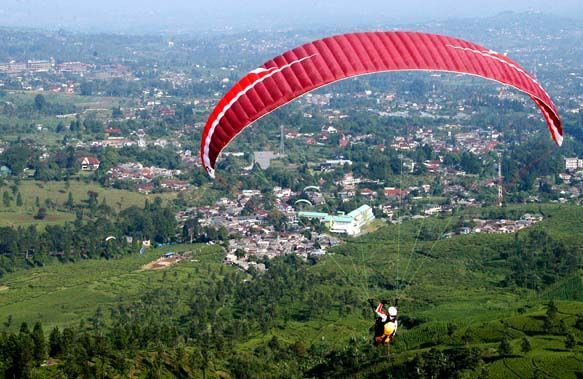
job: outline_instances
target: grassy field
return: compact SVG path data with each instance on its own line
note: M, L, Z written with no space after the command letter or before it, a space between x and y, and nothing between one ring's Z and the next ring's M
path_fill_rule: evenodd
M37 220L33 218L38 211L37 200L41 207L46 207L47 200L51 200L61 209L63 205L67 200L70 191L76 204L85 204L89 191L97 192L99 203L105 199L106 203L116 211L120 211L131 206L143 207L146 200L152 201L158 196L162 198L164 203L173 200L177 193L143 194L133 191L105 188L96 183L73 180L69 182L45 182L30 180L23 180L18 187L23 199L23 207L18 207L14 198L10 207L0 207L0 226L25 226L33 224L39 225L61 223L75 219L74 213L48 209L48 215L45 220ZM9 187L13 184L9 182L3 191L9 191L13 197Z
M48 327L57 325L62 326L78 323L81 319L91 316L99 308L107 309L112 306L129 302L149 288L164 286L172 287L182 280L186 280L189 273L195 273L200 270L217 269L222 261L222 255L216 246L198 245L175 245L157 249L148 250L145 254L110 260L87 260L72 264L53 264L47 267L37 268L4 276L0 284L0 319L3 323L11 314L12 320L11 329L16 329L23 320L32 323L38 320ZM181 262L164 270L142 270L143 265L156 259L168 251L180 252L193 251L192 259ZM193 281L204 277L200 275L195 275Z
M68 221L74 221L75 215L67 212L53 211L49 211L46 217L42 220L37 220L33 217L36 215L36 211L29 209L20 209L16 207L9 210L3 209L0 213L0 227L18 227L20 226L25 227L31 225L37 225L39 226L51 224L62 224Z
M38 91L6 91L3 101L10 102L17 108L24 106L33 106L36 94L43 94L48 104L61 104L77 110L83 117L91 112L99 117L110 117L112 108L120 104L120 98L106 97L84 96ZM75 119L74 115L64 118L58 118L54 115L41 114L35 111L12 115L0 114L0 123L16 125L42 127L43 131L33 130L15 130L2 136L4 140L14 140L19 137L24 138L29 138L45 145L54 145L59 144L62 140L62 135L54 133L56 126L61 122L66 124Z
M68 185L64 182L56 182L22 181L20 186L25 206L33 206L37 195L42 205L47 197L62 205L66 200L70 191L76 204L88 199L87 191L92 191L98 193L98 201L100 202L105 198L107 204L112 207L117 211L133 206L143 207L145 200L153 201L156 196L160 197L166 201L174 199L177 195L174 193L150 194L148 195L139 193L134 191L122 190L111 188L105 188L96 183L72 180Z

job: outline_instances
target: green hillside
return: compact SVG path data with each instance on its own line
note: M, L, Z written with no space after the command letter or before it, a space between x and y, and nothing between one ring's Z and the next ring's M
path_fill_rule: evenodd
M56 264L5 275L0 286L0 319L5 330L27 340L20 323L42 322L46 338L70 338L62 349L50 352L54 365L31 370L38 378L62 375L88 377L166 377L356 377L555 377L576 378L583 375L583 304L581 300L583 272L565 269L572 254L580 254L576 236L581 233L583 210L578 206L544 206L545 221L516 235L472 235L420 240L420 229L428 227L441 231L458 222L465 214L387 225L368 235L346 241L317 262L306 262L289 255L266 263L268 271L244 273L222 263L223 249L215 245L177 245L139 255L107 260L88 260L70 264ZM395 344L389 349L373 347L370 341L373 318L367 299L398 299L401 326ZM193 253L189 258L162 270L143 270L143 266L168 251ZM521 282L514 254L524 254L526 246L529 253L524 259L540 263L529 273L540 274L540 279ZM556 275L550 277L543 264L550 251ZM519 212L532 211L527 206Z

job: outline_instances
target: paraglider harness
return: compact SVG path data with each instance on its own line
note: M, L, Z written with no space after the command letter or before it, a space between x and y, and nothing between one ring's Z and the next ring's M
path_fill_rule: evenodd
M383 300L375 307L373 300L369 298L369 304L375 315L375 325L370 329L374 329L373 345L377 346L382 345L387 345L393 342L397 329L397 325L396 316L392 317L383 310L384 303L385 305L389 301Z

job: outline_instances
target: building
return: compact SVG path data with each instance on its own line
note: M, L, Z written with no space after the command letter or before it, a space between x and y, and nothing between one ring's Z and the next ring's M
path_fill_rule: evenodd
M310 219L310 220L315 219L319 220L321 222L328 222L329 217L332 217L326 213L318 212L302 211L298 213L298 217Z
M435 172L439 170L441 166L441 162L438 160L428 160L423 163L429 172Z
M7 177L11 175L12 173L11 169L8 167L4 165L0 167L0 176L5 177Z
M50 70L51 70L54 65L53 62L45 60L30 60L28 61L27 62L27 68L29 71L40 72L46 72Z
M353 162L351 160L341 159L336 159L334 160L327 160L322 164L323 166L332 167L341 167L345 165L353 166L352 165Z
M80 158L79 157L79 161L81 168L82 171L94 171L98 169L100 165L100 161L97 158L89 156L85 156Z
M0 64L0 72L11 74L16 74L24 72L28 69L26 63L20 62L11 61L11 62L3 64Z
M268 169L270 166L271 160L275 159L279 157L277 154L272 151L258 151L254 152L254 163L259 165L261 169Z
M160 180L160 187L163 189L174 191L182 191L186 190L191 186L188 182L180 180L170 179Z
M349 236L354 236L360 234L362 231L362 227L374 220L375 218L371 207L367 205L362 205L362 206L345 215L344 214L336 215L330 215L325 213L315 212L299 212L297 216L312 219L316 219L321 222L325 222L329 227L331 232L341 234L345 234Z
M330 231L336 233L352 236L360 234L362 227L372 221L375 217L371 207L367 205L362 205L362 206L352 211L346 215L332 216L330 220Z
M409 191L406 189L403 190L392 187L387 187L385 188L384 189L384 194L387 199L392 200L397 199L401 199L409 195Z
M68 72L76 74L82 74L88 72L90 66L87 64L79 62L63 62L57 66L57 69L61 72Z
M565 169L568 170L575 170L581 168L583 168L583 159L575 158L565 158Z

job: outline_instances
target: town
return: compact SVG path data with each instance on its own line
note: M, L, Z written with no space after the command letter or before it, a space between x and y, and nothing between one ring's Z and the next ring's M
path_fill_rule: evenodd
M70 61L53 56L38 60L11 60L0 64L0 85L3 115L17 119L20 113L32 110L39 120L28 126L30 134L18 142L27 146L26 156L18 153L9 132L0 142L1 174L4 179L44 181L80 179L97 182L104 187L134 191L148 196L166 193L177 193L183 204L174 210L180 229L195 217L201 227L224 229L228 240L227 262L246 268L261 267L262 258L294 253L306 259L324 254L327 248L375 229L378 225L452 214L456 209L479 208L513 203L580 203L583 189L583 158L553 154L524 156L511 144L530 143L538 134L540 118L529 113L531 100L500 84L481 83L479 94L464 98L450 89L450 75L438 72L422 79L406 76L388 84L381 76L380 83L363 90L352 84L308 94L288 107L296 122L273 118L262 127L242 135L244 145L236 144L223 154L222 174L233 186L229 189L209 183L201 169L198 148L193 143L203 126L205 117L242 67L234 65L211 70L209 63L195 61L190 69L198 73L196 79L171 66L155 68L147 78L136 63L126 64L116 59ZM542 216L526 214L515 220L466 219L468 226L446 231L439 238L468 233L509 233L539 222ZM582 121L583 96L566 94L560 102L565 112ZM509 110L483 118L482 108L505 104L522 119L520 128L507 127L514 119ZM267 54L293 41L283 35L271 45L240 42L248 48L260 48L259 54ZM160 49L171 56L189 47L189 41L167 41ZM562 72L565 68L551 61L545 63L548 72ZM582 80L576 73L567 77L567 87ZM208 194L194 204L184 200L198 194ZM5 204L10 204L11 193L5 192ZM526 169L530 172L527 182L521 177ZM117 101L120 95L131 100ZM183 95L197 93L194 99ZM213 186L216 194L208 197ZM256 182L261 175L265 183Z

